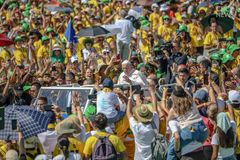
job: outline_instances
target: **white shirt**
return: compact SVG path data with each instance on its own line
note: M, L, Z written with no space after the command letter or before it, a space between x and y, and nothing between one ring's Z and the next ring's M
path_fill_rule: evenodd
M57 143L57 139L58 137L56 131L52 131L48 130L47 131L39 134L38 135L39 140L43 147L43 149L46 155L52 155L52 153L54 150Z
M144 86L148 84L146 76L141 73L141 72L137 70L133 70L131 74L129 75L131 76L128 76L131 81L132 81L133 85L140 84L142 86ZM124 72L122 72L119 77L118 82L118 84L129 84L128 81L127 83L123 77L126 75Z
M131 21L129 20L123 19L119 19L121 20L117 20L115 23L115 25L120 27L122 31L120 32L122 33L117 34L117 41L122 41L124 43L129 44L131 39L131 36L134 30L134 28Z
M133 117L130 117L129 121L130 125L130 127L134 135L135 139L135 152L134 159L137 160L150 160L152 159L152 155L151 144L154 138L155 134L151 124L145 124L137 122ZM153 120L157 128L159 129L159 118L156 112L154 113L153 114Z
M215 133L212 137L211 144L214 145L219 145L218 158L219 159L229 157L234 155L234 147L230 148L223 148L220 146L219 137L217 133ZM236 123L233 121L231 121L232 128L235 135L236 135Z

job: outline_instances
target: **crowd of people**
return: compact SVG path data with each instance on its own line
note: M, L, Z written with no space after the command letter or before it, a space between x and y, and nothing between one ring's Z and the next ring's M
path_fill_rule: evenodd
M0 159L13 160L79 160L83 159L102 160L128 159L141 160L240 160L240 31L240 2L236 0L160 0L153 1L144 0L0 0L0 33L8 38L12 42L6 45L0 37L0 107L23 106L23 105L49 116L49 120L47 130L31 137L25 138L20 126L17 126L18 140L6 139L0 139ZM60 86L64 85L73 86L93 85L96 95L88 106L81 106L80 100L82 96L88 97L88 95L81 95L76 91L72 91L71 98L71 111L66 112L55 104L49 104L49 97L39 96L40 87ZM79 31L96 26L112 25L118 27L121 31L115 34L86 37L73 37L72 42L66 34L70 21L77 35ZM49 9L51 5L58 6L58 10ZM62 96L61 99L67 99L69 96Z

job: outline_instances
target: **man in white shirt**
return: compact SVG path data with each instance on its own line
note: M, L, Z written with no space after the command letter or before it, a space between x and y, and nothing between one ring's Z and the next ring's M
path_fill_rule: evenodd
M140 71L133 69L131 62L127 60L125 60L124 62L123 60L122 67L123 72L120 75L118 80L118 84L128 84L130 83L126 80L129 79L131 80L133 85L140 84L142 86L146 86L148 84L146 76L141 73Z
M120 55L121 53L121 57L124 61L125 60L128 58L129 52L129 46L131 38L131 36L134 30L134 28L131 21L124 18L127 16L127 12L125 10L121 10L120 12L121 18L115 22L115 25L121 27L122 30L121 33L117 34L117 50Z

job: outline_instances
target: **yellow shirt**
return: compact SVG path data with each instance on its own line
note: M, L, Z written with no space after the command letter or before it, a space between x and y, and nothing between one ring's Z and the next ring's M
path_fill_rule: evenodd
M176 12L175 15L175 19L180 22L181 20L182 22L182 17L180 13L181 12Z
M221 35L218 33L209 32L206 36L204 40L204 45L208 45L212 46L217 44L218 43L218 39L221 38Z
M79 140L75 138L70 138L72 137L68 138L68 139L70 143L69 147L69 151L75 152L76 154L76 152L80 154L81 154L82 158L83 156L84 143Z
M41 46L42 46L42 42L43 41L39 40L34 42L35 52L37 53Z
M5 49L3 49L0 54L0 57L4 59L5 60L12 58L11 57L9 51Z
M162 37L164 41L170 41L174 32L175 31L173 26L171 26L161 25L158 29L158 35Z
M223 37L226 38L233 37L233 29L229 30L228 32L224 33Z
M200 27L192 24L189 24L188 27L191 39L191 41L194 47L199 47L203 46L203 41L202 37L201 33L202 35L201 29Z
M50 52L49 48L45 46L41 46L38 51L37 54L37 59L43 58L47 58L48 57Z
M234 24L238 31L239 29L240 31L240 18L238 18L236 17L234 21Z
M91 155L93 150L94 150L95 144L97 143L98 139L97 137L93 136L92 136L88 138L85 144L84 150L83 153L88 156L90 156ZM116 152L121 153L119 152L123 152L127 149L126 148L120 138L114 135L110 135L109 138L109 139L112 143L115 148ZM96 134L99 136L106 136L106 133L104 132L97 132Z
M152 31L156 31L157 28L160 22L160 15L157 13L151 13L149 17L149 20L152 26Z
M13 52L13 54L15 59L15 63L18 65L22 64L25 60L27 60L28 55L27 57L27 51L25 49L16 47L16 48Z
M232 65L232 68L236 68L239 64L240 66L240 55L238 55L234 61Z

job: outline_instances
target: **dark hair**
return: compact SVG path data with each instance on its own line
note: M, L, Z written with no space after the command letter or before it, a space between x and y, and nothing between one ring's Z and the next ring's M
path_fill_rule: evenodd
M41 100L45 102L46 103L48 103L48 101L46 97L39 97L38 100Z
M104 130L105 129L107 125L107 120L108 122L106 115L102 113L99 113L95 115L94 119L94 123L95 127L99 129L100 130Z
M35 87L39 90L41 88L41 84L38 82L34 82L33 81L32 86L37 86Z
M71 80L73 80L75 76L72 72L68 73L67 73L65 77L70 77Z
M184 73L189 74L189 70L188 69L184 67L185 68L180 68L178 72L180 73Z
M70 141L69 143L68 137L64 135L65 136L60 136L58 139L58 145L59 147L62 151L66 159L67 157L68 159L69 154L69 150L68 152Z
M209 68L211 66L211 62L209 60L205 59L206 60L203 60L199 63L202 64L205 68Z
M178 97L186 97L187 95L183 88L181 86L177 85L173 87L173 95L177 96Z
M60 78L63 80L65 80L65 75L66 74L62 73L57 77Z
M219 139L219 143L222 148L230 148L234 146L234 133L232 127L230 128L229 129L226 134L224 133L220 127L217 127L216 130L217 135L218 133Z

